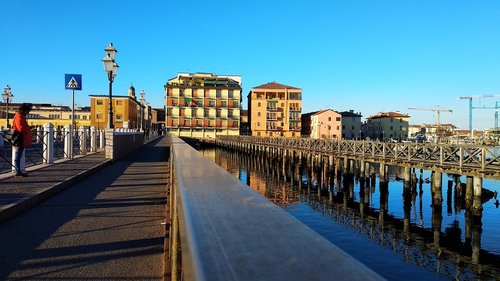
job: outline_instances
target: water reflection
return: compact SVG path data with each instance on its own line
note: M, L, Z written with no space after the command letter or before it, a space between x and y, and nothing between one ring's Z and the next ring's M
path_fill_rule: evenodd
M353 232L378 244L383 249L390 250L398 256L401 262L401 267L409 264L420 270L437 274L435 278L457 279L461 280L476 279L497 279L500 272L500 256L486 248L481 249L481 241L483 233L483 208L470 208L481 204L481 198L473 198L477 201L467 202L466 193L470 192L458 177L452 178L447 184L445 200L441 186L425 186L424 174L430 172L420 171L419 180L411 183L390 181L398 177L402 168L388 167L387 177L380 182L371 168L365 174L356 174L355 163L351 163L344 176L320 160L316 161L306 158L300 159L288 159L268 158L264 155L251 156L243 153L231 152L221 149L203 150L204 154L255 190L289 211L295 206L305 204L308 208L338 224L346 226ZM386 271L392 271L397 264L373 263L372 268L389 279L397 279L397 275L392 276ZM319 232L325 231L322 226L312 227ZM349 245L338 245L349 253ZM443 204L446 211L446 217L443 217ZM489 245L496 244L496 241L489 241ZM490 223L496 227L496 219ZM361 260L363 256L352 255ZM377 259L376 255L369 259Z

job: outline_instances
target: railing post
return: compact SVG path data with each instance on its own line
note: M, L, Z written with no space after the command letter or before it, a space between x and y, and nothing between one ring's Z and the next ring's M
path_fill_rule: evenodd
M42 129L42 127L38 127L36 128L37 130L36 135L37 133L37 143L39 143L43 141L44 137L45 125L46 125L45 123ZM52 127L53 129L53 126Z
M43 137L43 160L45 164L53 164L54 162L54 128L53 124L49 123L47 123L43 125L43 131L41 132ZM37 135L40 136L40 134Z
M87 131L86 131L84 126L80 126L82 127L79 127L79 132L78 132L80 147L80 155L86 155L87 151L86 146L87 146L86 142L87 136Z
M486 164L486 150L485 148L481 148L481 170L484 171L486 167L485 168Z
M97 131L95 126L93 126L90 128L90 132L91 136L90 135L91 141L90 140L91 147L91 151L93 152L97 152Z
M102 129L101 131L99 131L100 142L99 143L101 149L103 149L105 146L105 133Z
M65 125L64 128L63 133L65 137L64 138L64 152L66 156L66 158L71 159L73 158L73 129L72 125Z

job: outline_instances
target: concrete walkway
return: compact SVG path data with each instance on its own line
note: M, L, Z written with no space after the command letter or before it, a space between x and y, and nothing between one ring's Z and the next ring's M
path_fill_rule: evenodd
M131 155L110 164L102 165L105 161L102 156L95 155L96 162L90 164L92 156L82 158L81 166L87 159L90 169L99 165L92 175L84 175L62 192L21 214L0 224L0 280L162 280L163 265L164 226L160 225L165 221L166 186L168 179L168 145L165 137L151 142ZM12 178L0 182L0 188L16 185L20 186L19 190L25 190L32 186L49 186L60 179L38 177L37 173L60 175L72 170L74 175L80 173L73 160L32 172L28 178ZM0 198L7 194L14 198L25 196L16 194L12 188L10 192L0 194Z

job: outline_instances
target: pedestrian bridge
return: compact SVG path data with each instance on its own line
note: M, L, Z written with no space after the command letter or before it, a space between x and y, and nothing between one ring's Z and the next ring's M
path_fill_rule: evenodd
M490 146L408 143L393 143L373 141L339 140L325 140L301 138L264 137L244 136L218 136L216 141L218 145L245 149L249 151L267 151L271 150L286 151L297 154L308 153L325 156L332 156L340 158L359 160L400 166L417 168L440 172L486 178L500 179L500 148Z

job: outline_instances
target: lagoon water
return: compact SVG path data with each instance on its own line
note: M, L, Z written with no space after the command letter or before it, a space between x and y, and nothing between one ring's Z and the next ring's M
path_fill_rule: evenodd
M300 175L286 176L282 164L248 154L232 152L221 148L208 148L200 151L206 156L248 185L252 189L262 194L346 252L389 280L500 280L500 209L493 198L484 203L482 216L473 220L468 212L458 204L454 186L448 189L448 182L452 176L443 175L443 197L442 208L432 207L430 184L424 183L405 198L403 194L403 182L396 180L401 174L399 169L392 167L389 171L389 180L388 193L382 192L382 198L377 176L374 185L367 187L357 180L353 181L348 188L342 187L342 180L327 184L316 177L302 165L299 170ZM500 191L500 181L484 179L483 187L492 191ZM429 178L431 171L424 171L423 178ZM465 177L461 177L461 181L465 183Z

